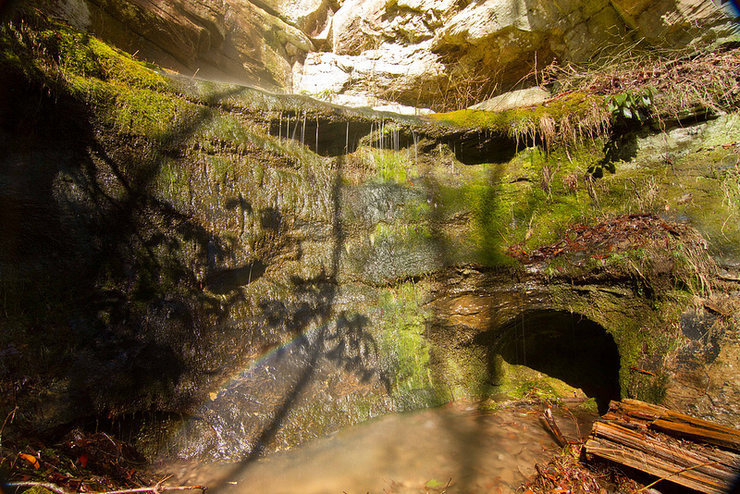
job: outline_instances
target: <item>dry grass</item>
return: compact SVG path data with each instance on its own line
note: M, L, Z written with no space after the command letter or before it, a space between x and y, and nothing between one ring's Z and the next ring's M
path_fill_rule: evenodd
M403 87L405 83L399 83L399 87L391 87L382 97L394 101L398 101L418 107L427 107L436 112L448 112L466 108L472 105L491 98L500 92L500 71L494 72L482 72L466 64L459 62L451 62L446 65L445 73L438 76L430 78L423 83L418 85L413 96L406 93Z
M621 53L594 67L588 68L571 65L563 66L551 64L541 74L546 82L560 82L562 91L581 91L598 94L611 95L632 91L637 92L650 87L656 93L655 109L662 114L678 118L684 112L698 108L706 109L714 112L731 111L740 103L740 48L688 54L672 51L647 52L643 50Z
M635 179L630 179L634 193L635 193L637 206L639 211L656 211L659 205L660 205L661 199L659 192L659 187L655 177L651 175L639 183Z
M437 111L449 111L461 108L466 108L481 101L491 98L499 90L498 74L481 73L466 65L459 63L449 66L445 79L443 87L441 87L439 100L433 105Z

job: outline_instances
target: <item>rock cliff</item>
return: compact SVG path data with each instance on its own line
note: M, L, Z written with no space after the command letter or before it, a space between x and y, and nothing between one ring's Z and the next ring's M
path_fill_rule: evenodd
M381 106L393 102L413 107L462 108L518 86L527 87L540 82L539 73L553 62L563 65L591 62L635 48L679 50L718 42L734 35L731 13L717 6L712 0L664 0L656 3L642 0L487 0L483 1L377 0L264 0L183 1L111 0L34 0L42 8L145 59L184 74L316 95L336 103L357 106Z
M585 391L600 402L623 395L649 400L732 425L740 417L737 370L740 245L738 171L740 51L728 46L669 61L656 60L576 83L563 94L533 106L496 111L472 110L412 116L340 107L303 95L278 95L252 88L175 75L127 54L84 32L29 11L3 27L0 39L0 144L0 203L3 330L0 335L1 414L18 404L17 423L38 431L95 419L134 423L138 443L149 452L195 457L237 458L286 447L384 413L434 405L456 398L522 397L543 392L548 400ZM183 31L154 31L184 43L196 61L212 47L237 42L237 21L209 10L187 16L175 2L155 5L178 13ZM69 3L90 27L100 21ZM278 7L264 4L260 13L280 19ZM357 57L372 50L362 46L356 52L331 55ZM208 34L195 28L211 18ZM437 35L408 45L436 43ZM484 9L484 3L458 7Z

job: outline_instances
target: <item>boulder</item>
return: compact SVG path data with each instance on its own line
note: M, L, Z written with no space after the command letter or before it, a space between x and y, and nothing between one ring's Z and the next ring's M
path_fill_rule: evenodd
M294 87L297 92L304 92L319 96L335 94L343 91L351 80L352 65L348 63L347 57L330 53L310 53L302 64L296 64L294 78Z
M538 86L530 88L512 91L500 95L477 104L470 107L472 109L477 109L489 111L502 111L514 108L534 105L542 103L551 97L551 93L547 90Z
M699 42L712 42L734 31L729 21L734 12L719 8L716 4L721 2L690 0L661 0L657 1L637 0L613 0L612 4L629 28L639 32L649 43L665 47L690 45ZM722 4L730 3L723 0Z
M312 36L322 31L328 19L328 14L332 14L331 3L329 0L255 0L252 2L265 10L272 13L289 24L299 29L307 35Z

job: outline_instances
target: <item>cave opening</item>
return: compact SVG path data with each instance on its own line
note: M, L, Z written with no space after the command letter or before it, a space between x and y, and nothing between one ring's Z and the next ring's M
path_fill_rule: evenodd
M610 400L620 400L620 386L619 381L620 359L618 348L614 340L604 327L579 314L561 311L542 310L524 312L502 325L479 335L477 343L486 347L488 355L489 371L493 376L497 372L496 359L499 354L508 364L522 365L558 379L573 387L582 389L586 395L595 399L600 413L606 412Z

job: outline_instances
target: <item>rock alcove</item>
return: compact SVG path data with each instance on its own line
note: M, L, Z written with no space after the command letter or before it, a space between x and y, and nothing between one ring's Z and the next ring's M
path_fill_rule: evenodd
M577 313L549 310L524 311L499 327L478 335L475 342L487 349L489 372L493 381L499 380L501 371L500 358L512 365L522 365L558 379L573 387L581 389L588 396L595 399L601 413L608 409L609 400L620 399L619 371L620 367L620 355L615 341L602 326Z

